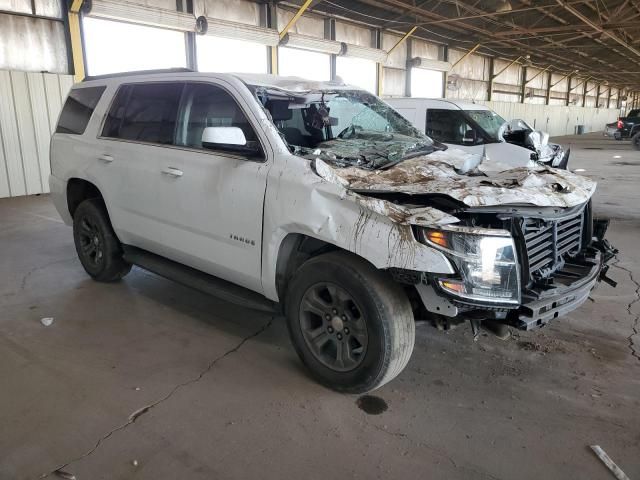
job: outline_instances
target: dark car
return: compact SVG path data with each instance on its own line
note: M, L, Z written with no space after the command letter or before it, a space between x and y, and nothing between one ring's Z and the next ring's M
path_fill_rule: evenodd
M621 140L627 138L633 138L632 144L638 149L640 149L640 129L640 109L635 109L630 111L628 116L619 118L616 122L609 123L606 126L605 134L612 135L617 140Z

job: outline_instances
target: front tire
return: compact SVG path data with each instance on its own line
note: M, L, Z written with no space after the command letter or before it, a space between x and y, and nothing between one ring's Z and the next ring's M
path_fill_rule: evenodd
M119 280L131 270L131 265L123 259L122 247L113 230L103 201L99 199L90 199L82 202L77 208L73 217L73 225L74 241L77 253L81 263L86 272L95 280L103 282L111 282Z
M640 132L638 132L632 137L631 141L632 147L636 149L636 150L640 150Z
M362 259L343 252L332 252L312 258L302 265L290 281L286 301L287 323L292 342L301 360L319 382L332 389L347 393L365 393L380 387L394 378L404 369L411 355L415 339L415 324L410 303L403 289L386 274Z

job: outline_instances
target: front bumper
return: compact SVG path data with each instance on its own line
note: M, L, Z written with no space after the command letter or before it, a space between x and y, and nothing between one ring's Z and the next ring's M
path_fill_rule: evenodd
M603 256L600 252L596 251L593 257L587 260L592 264L586 276L580 278L574 282L545 291L537 299L524 302L518 310L507 317L511 325L523 330L530 330L545 325L550 321L574 310L581 306L587 299L591 291L597 284L604 267Z
M434 279L425 275L416 289L427 311L447 317L454 317L474 319L491 319L524 330L529 330L541 327L553 320L578 308L587 300L592 290L601 279L615 287L615 283L606 276L608 265L618 251L603 238L609 222L597 219L594 223L594 237L590 246L574 259L567 262L563 269L556 272L548 283L523 290L521 305L494 305L478 303L471 304L464 302L437 288Z

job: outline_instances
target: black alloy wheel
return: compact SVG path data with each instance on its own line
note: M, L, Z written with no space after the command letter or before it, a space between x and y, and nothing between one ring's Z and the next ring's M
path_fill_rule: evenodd
M363 360L367 350L368 338L366 322L363 312L354 299L343 287L327 282L313 284L304 294L300 306L299 318L301 330L306 344L316 359L325 366L335 371L343 372L355 369Z

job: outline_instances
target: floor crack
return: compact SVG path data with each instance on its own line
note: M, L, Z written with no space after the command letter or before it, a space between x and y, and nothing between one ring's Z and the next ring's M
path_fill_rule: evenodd
M460 465L455 461L453 457L444 451L423 441L418 441L416 442L410 438L406 433L391 431L382 426L372 423L366 423L372 426L377 430L390 436L403 439L415 444L420 447L427 449L442 457L451 464L452 467L457 470L459 469L474 473L474 477L478 478L478 475L485 477L491 480L499 480L497 477L485 471L480 471L472 466L464 465Z
M38 271L43 270L51 266L61 263L68 262L78 258L74 256L69 258L61 259L50 262L43 265L37 266L29 270L23 277L20 286L19 291L24 291L31 276L31 275Z
M119 431L123 430L135 422L142 416L160 404L168 400L177 392L183 388L198 382L208 373L210 372L217 363L232 354L237 352L245 343L261 334L265 331L272 325L274 319L273 317L259 329L253 333L245 337L234 347L215 358L196 376L175 386L166 394L162 397L136 410L130 414L126 422L116 427L98 439L94 446L89 450L80 456L65 463L41 475L40 478L45 478L51 475L56 475L64 478L69 475L74 476L63 470L73 463L74 463L90 456L99 448L104 441Z
M635 315L632 311L633 306L640 301L640 283L636 280L632 271L622 266L618 265L619 259L616 258L616 262L611 265L627 273L631 281L635 286L635 299L630 302L626 307L628 315L633 318L632 329L632 333L627 337L628 347L632 355L640 361L640 351L636 349L636 345L633 338L640 333L639 329L640 315Z

